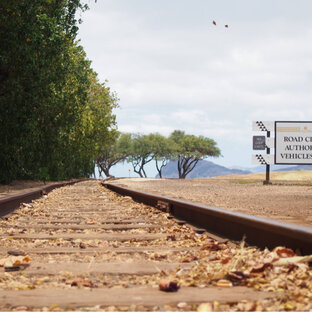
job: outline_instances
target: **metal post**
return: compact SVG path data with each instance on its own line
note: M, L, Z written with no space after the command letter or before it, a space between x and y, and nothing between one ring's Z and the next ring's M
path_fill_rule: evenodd
M266 180L262 183L265 185L272 184L270 180L270 165L268 164L266 164ZM268 146L266 149L266 152L269 156L270 152L270 148ZM270 131L267 131L267 138L270 138Z

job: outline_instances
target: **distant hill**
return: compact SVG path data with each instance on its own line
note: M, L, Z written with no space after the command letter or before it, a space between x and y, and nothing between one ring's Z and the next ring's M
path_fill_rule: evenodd
M281 168L277 170L272 169L275 171L289 171L306 170L312 170L312 165L298 165L294 166L288 166L284 168Z
M270 168L271 171L288 171L305 170L312 170L312 165L271 165ZM264 172L266 171L266 167L265 165L261 165L256 167L247 169L245 170L249 170L253 173L259 173Z
M236 174L248 174L252 172L247 170L234 169L230 169L216 164L210 161L202 160L197 163L195 168L187 175L186 179L197 178L205 178L225 175ZM170 161L164 168L162 172L164 178L178 178L177 161ZM159 177L158 175L155 177Z

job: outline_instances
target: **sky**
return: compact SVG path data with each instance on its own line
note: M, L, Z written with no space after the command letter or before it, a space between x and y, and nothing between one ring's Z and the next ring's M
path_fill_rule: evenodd
M107 85L118 94L120 108L115 110L119 131L145 134L157 132L167 136L176 129L183 130L188 134L201 135L214 139L220 148L223 156L219 158L208 159L218 164L230 167L251 167L252 143L252 136L265 134L260 132L252 132L252 121L259 120L267 121L284 120L311 120L312 112L312 1L308 0L162 0L96 0L88 0L89 10L81 14L83 22L80 26L79 37L88 57L92 62L92 68L98 73L100 81L108 80ZM129 172L129 166L119 166L116 174L126 176L135 174ZM156 172L151 166L148 170L150 177Z

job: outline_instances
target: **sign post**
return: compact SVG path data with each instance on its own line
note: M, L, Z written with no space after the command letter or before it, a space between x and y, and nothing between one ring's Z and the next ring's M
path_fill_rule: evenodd
M266 164L266 179L267 180L263 181L263 184L267 185L269 184L273 184L270 181L270 165L268 164ZM270 155L270 149L268 146L266 149L267 154ZM270 138L270 131L267 131L267 138Z
M271 121L254 121L252 125L252 130L255 131L266 131L267 134L265 138L265 136L254 136L253 139L253 149L256 150L265 150L266 148L266 154L259 154L253 155L253 159L256 163L265 164L266 166L266 178L264 182L263 180L263 184L271 184L270 177L270 164L274 163L274 161L272 157L274 155L270 155L270 148L272 145L272 141L270 137L270 132L274 130L274 123Z

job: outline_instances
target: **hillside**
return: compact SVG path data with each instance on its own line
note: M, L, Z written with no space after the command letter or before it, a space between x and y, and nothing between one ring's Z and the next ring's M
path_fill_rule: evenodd
M271 171L289 171L306 170L312 170L312 165L271 165L270 168ZM254 173L258 173L265 172L266 170L266 166L262 165L259 165L259 166L251 168L250 169L251 172Z
M230 169L223 166L218 165L210 161L203 160L199 161L194 170L190 172L187 176L188 179L197 178L203 178L219 176L235 174L247 174L251 173L250 171L237 169ZM164 178L178 178L177 161L170 161L164 169L162 173Z

